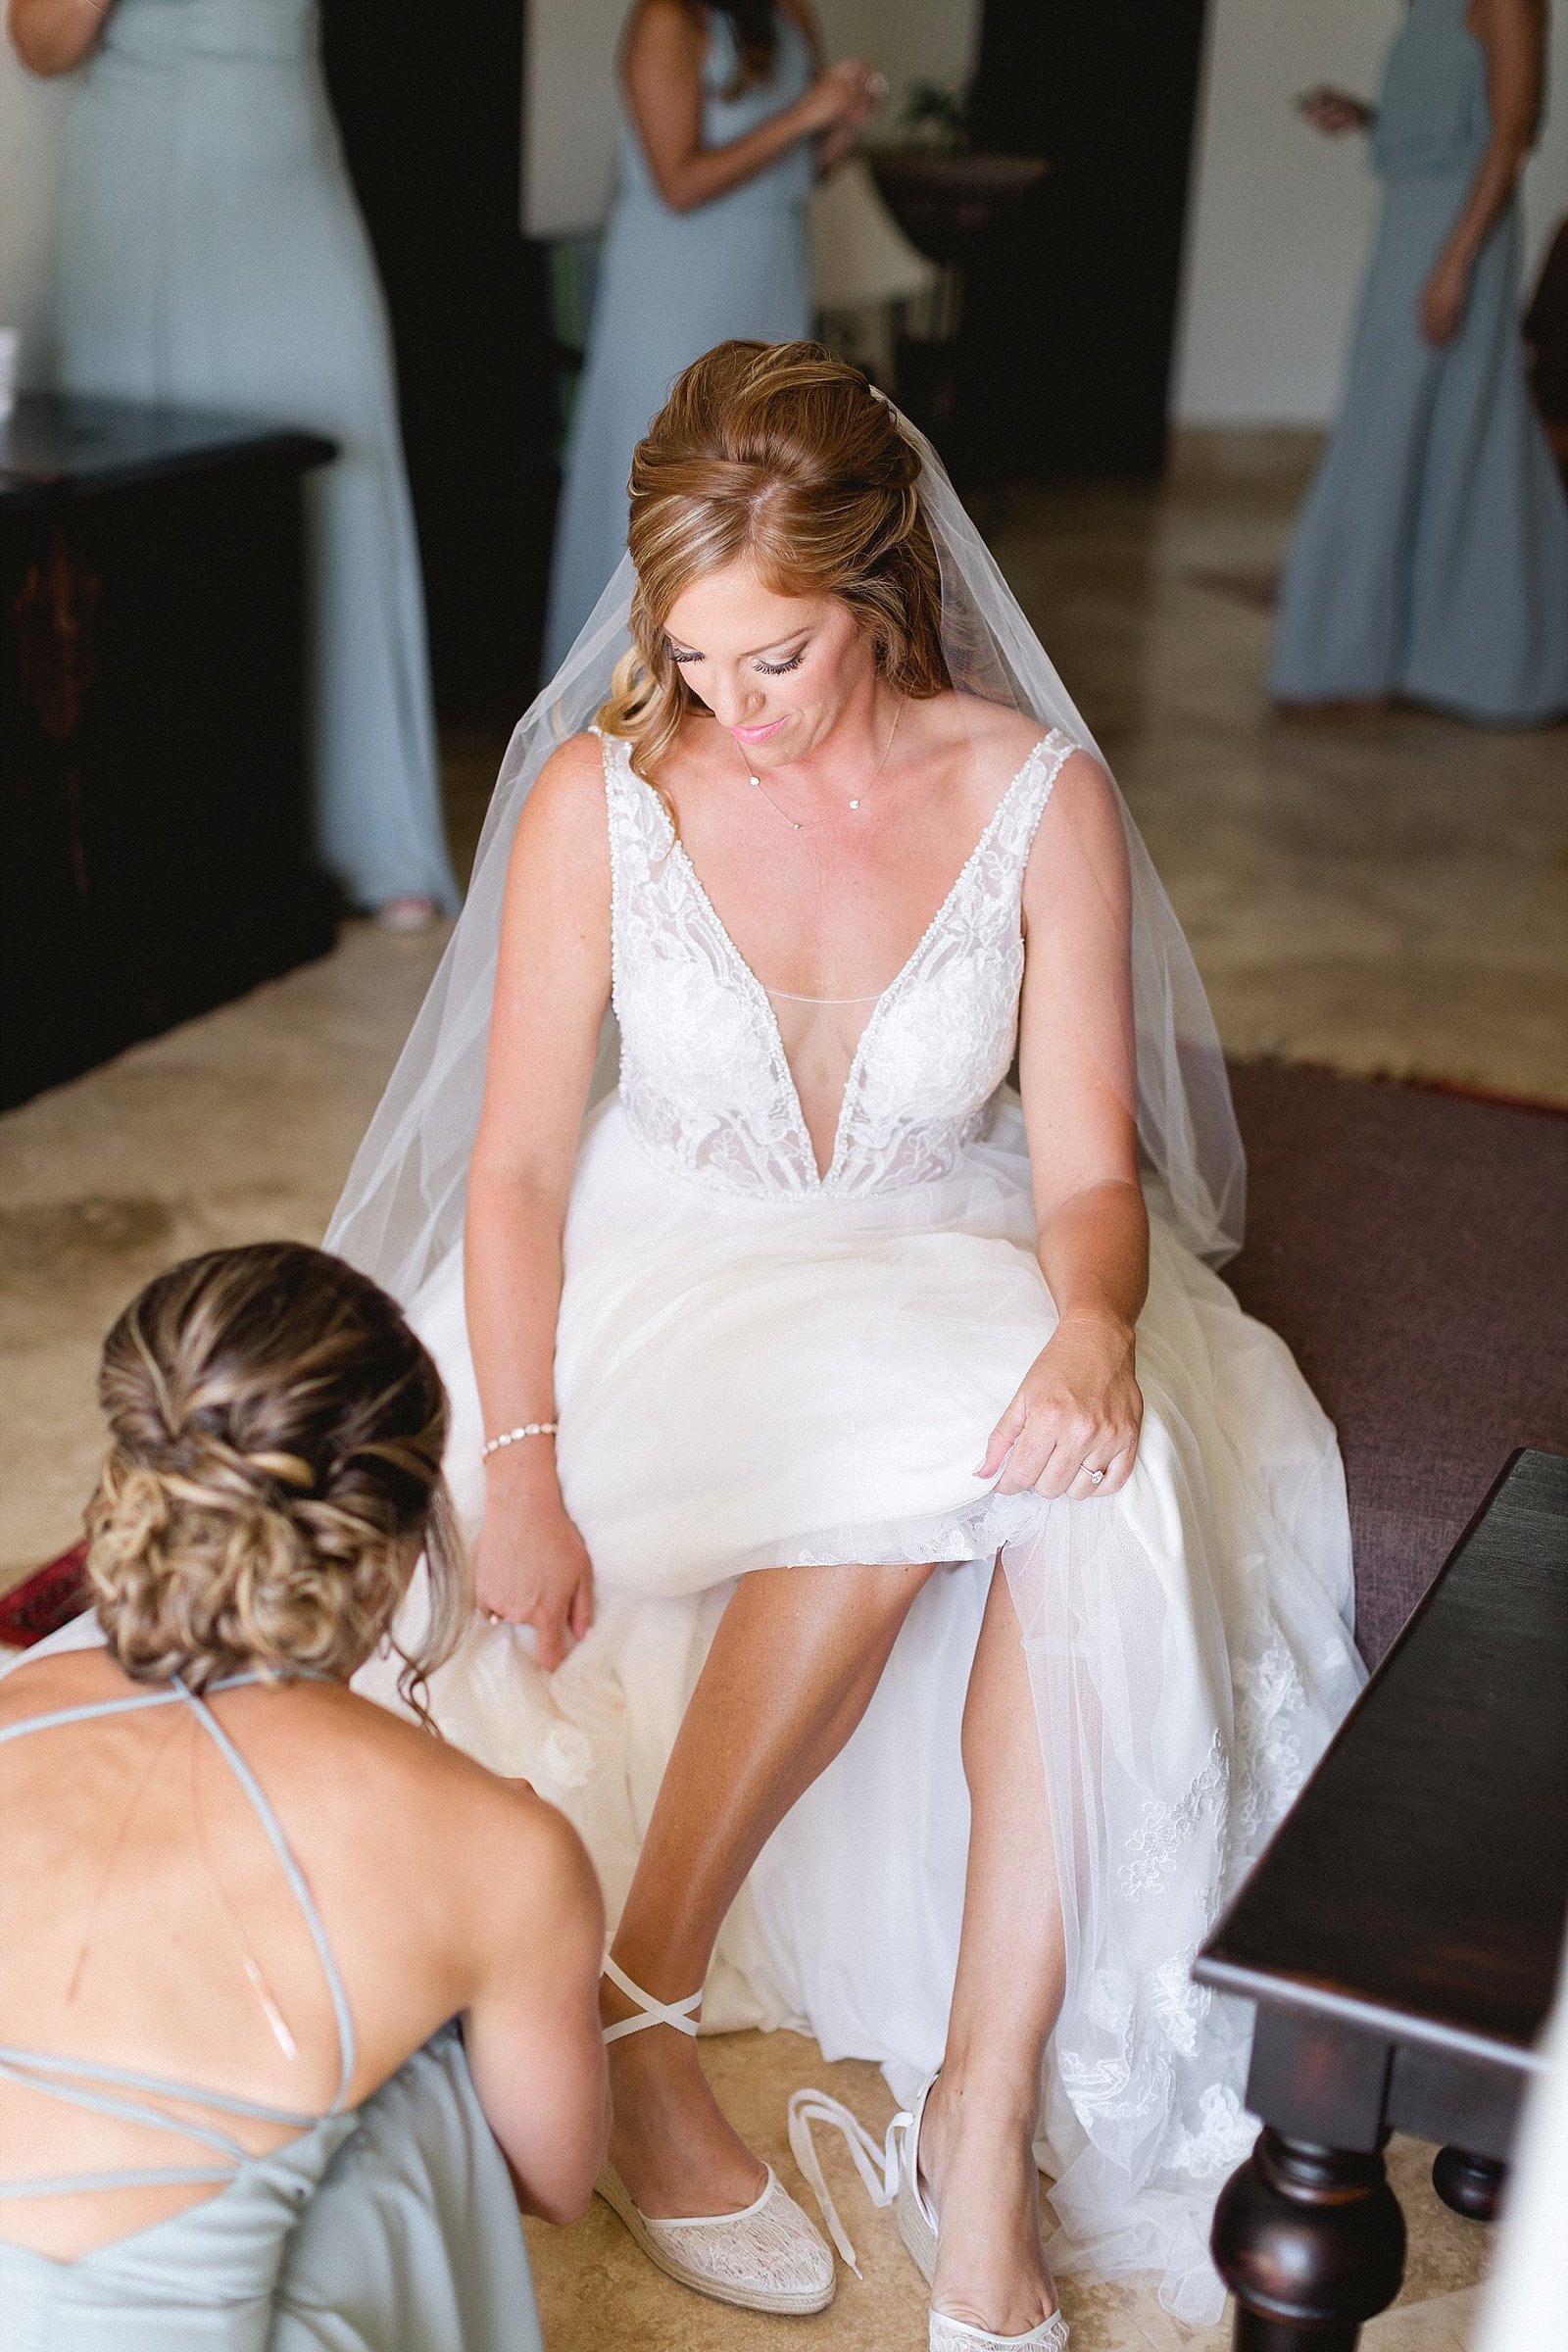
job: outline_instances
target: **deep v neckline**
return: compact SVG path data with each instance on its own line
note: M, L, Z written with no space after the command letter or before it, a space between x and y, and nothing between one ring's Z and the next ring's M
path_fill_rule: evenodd
M846 1155L846 1118L862 1069L869 1042L890 1002L903 990L973 870L987 851L1015 794L1059 731L1053 726L1034 743L1000 797L981 833L927 925L887 987L876 995L851 1059L834 1123L833 1148L826 1170L820 1166L774 1005L764 985L739 948L705 886L659 795L632 766L628 745L622 755L623 767L647 795L670 840L669 854L677 858L694 895L706 912L740 983L764 1026L775 1070L784 1088L803 1150L803 1166L810 1171L812 1193L827 1192L840 1172Z

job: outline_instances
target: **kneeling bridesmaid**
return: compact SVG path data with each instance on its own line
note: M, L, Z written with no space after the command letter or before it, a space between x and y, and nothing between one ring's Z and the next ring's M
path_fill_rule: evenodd
M196 1257L153 1282L121 1317L105 1347L100 1389L114 1439L88 1519L99 1642L30 1654L0 1682L0 2335L28 2352L118 2352L177 2342L184 2352L538 2352L541 2338L517 2208L565 2222L585 2208L606 2147L609 2108L596 2000L604 1921L598 1886L577 1836L548 1804L348 1689L352 1673L382 1647L421 1549L430 1564L429 1615L402 1669L412 1703L467 1622L471 1592L440 1472L449 1409L438 1372L388 1298L337 1259L288 1243Z

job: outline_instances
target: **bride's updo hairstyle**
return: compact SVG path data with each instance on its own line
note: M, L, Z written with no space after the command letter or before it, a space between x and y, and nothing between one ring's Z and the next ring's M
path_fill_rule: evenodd
M471 1612L470 1573L441 1471L449 1403L433 1361L385 1292L341 1259L299 1244L271 1243L218 1250L184 1261L149 1284L118 1319L104 1346L98 1393L114 1438L87 1518L89 1578L110 1653L130 1678L157 1683L178 1674L196 1690L236 1672L345 1678L387 1638L421 1540L428 1563L429 1615L416 1655L404 1655L403 1694L422 1719L424 1678L455 1649Z
M783 596L826 596L845 604L870 642L879 670L901 693L921 700L946 690L951 682L941 643L941 574L916 489L922 464L888 403L871 390L863 374L812 342L727 341L687 367L633 456L627 543L638 576L629 618L634 647L619 663L598 722L606 732L629 740L634 767L650 782L696 699L669 653L663 624L676 600L694 581L748 556L767 588Z

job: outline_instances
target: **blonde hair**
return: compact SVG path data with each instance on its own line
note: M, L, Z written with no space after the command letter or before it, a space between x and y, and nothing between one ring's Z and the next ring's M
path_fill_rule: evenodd
M749 555L765 586L783 596L826 595L844 603L870 641L879 671L904 695L928 699L952 685L942 644L940 567L918 496L920 457L863 374L814 343L727 341L687 368L633 456L627 543L638 574L630 617L633 646L617 665L598 725L630 743L633 766L651 784L696 700L670 654L663 621L691 582Z
M415 1542L422 1538L429 1574L429 1618L415 1655L405 1654L399 1690L426 1726L425 1679L456 1647L471 1613L471 1573L441 1471L449 1409L439 1373L393 1300L346 1262L299 1244L272 1243L214 1251L185 1261L149 1284L118 1319L104 1346L98 1393L114 1438L87 1516L88 1573L111 1655L136 1681L167 1681L177 1673L196 1691L238 1671L344 1678L386 1638L411 1577Z

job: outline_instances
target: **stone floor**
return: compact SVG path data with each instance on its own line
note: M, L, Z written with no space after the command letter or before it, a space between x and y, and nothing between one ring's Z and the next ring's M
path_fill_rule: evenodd
M1568 732L1491 734L1412 710L1305 726L1272 716L1263 690L1270 588L1311 451L1286 435L1190 439L1164 488L1034 491L995 503L982 521L1126 788L1194 946L1228 1049L1322 1061L1351 1072L1426 1075L1536 1098L1568 1101ZM441 950L440 939L400 939L355 923L333 956L0 1118L0 1590L74 1536L101 1444L91 1391L97 1344L120 1304L156 1268L199 1247L273 1234L317 1239ZM922 2294L884 2214L850 2223L864 2255L864 2283L846 2276L836 2306L812 2323L751 2320L685 2296L644 2266L606 2210L599 2207L571 2232L535 2232L539 2279L553 2352L634 2342L648 2347L919 2346ZM1485 2235L1443 2211L1424 2181L1429 2152L1405 2145L1393 2152L1413 2233L1404 2298L1364 2339L1375 2352L1458 2352L1466 2338ZM708 2046L726 2103L788 2178L781 2127L787 2089L816 2079L877 2121L889 2104L873 2069L824 2065L809 2043L746 2035ZM1181 2334L1146 2289L1067 2286L1076 2352L1223 2341ZM449 808L460 858L470 854L501 744L465 739L447 744ZM848 2215L865 2211L847 2165L834 2174Z
M694 2296L652 2270L609 2208L596 2199L587 2216L567 2231L530 2223L528 2234L549 2352L608 2352L611 2346L643 2352L924 2352L926 2291L888 2212L873 2212L837 2134L817 2136L828 2181L860 2262L861 2279L840 2267L837 2298L826 2312L807 2321L743 2314ZM1488 2233L1442 2207L1429 2181L1432 2148L1397 2138L1388 2152L1390 2174L1407 2219L1409 2242L1404 2284L1396 2304L1363 2331L1363 2352L1467 2352ZM719 2036L703 2044L709 2072L727 2113L795 2193L803 2194L783 2129L789 2092L808 2082L829 2090L855 2108L880 2138L894 2104L874 2065L851 2062L826 2065L809 2039L783 2033ZM1212 2328L1189 2329L1170 2320L1144 2279L1108 2284L1065 2279L1060 2288L1074 2352L1230 2352L1230 2315Z

